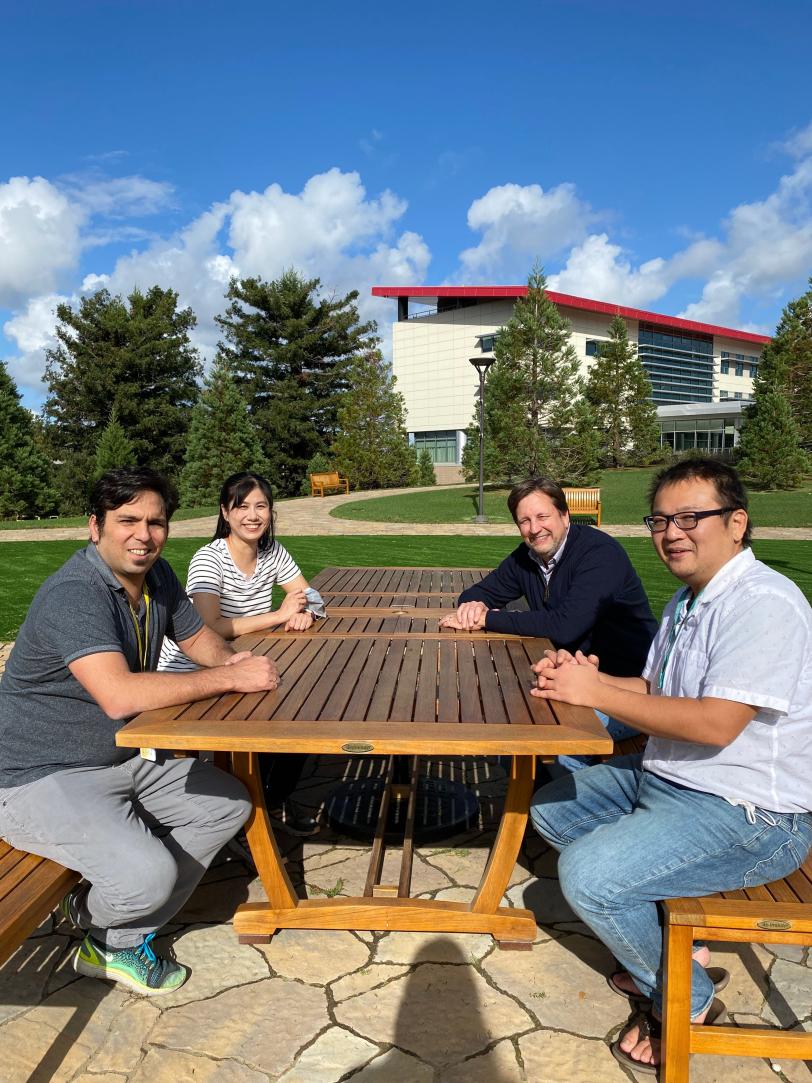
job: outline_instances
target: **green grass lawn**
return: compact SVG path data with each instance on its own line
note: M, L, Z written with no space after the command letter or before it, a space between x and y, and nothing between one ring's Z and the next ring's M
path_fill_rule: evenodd
M43 529L50 529L74 527L83 527L87 525L88 516L58 517L47 519L23 520L0 520L0 530ZM207 507L178 509L173 515L173 521L206 517L216 515L219 509L217 505Z
M359 521L417 523L469 523L477 512L478 491L476 486L460 486L450 489L438 490L428 489L423 492L355 501L334 509L331 513L334 517ZM609 524L638 524L648 512L646 494L655 469L604 470L600 480L602 507L602 522ZM812 527L812 478L803 488L786 492L751 492L751 514L755 524L764 526ZM485 514L493 523L509 523L511 519L506 507L507 489L492 487L485 490Z
M293 537L281 539L309 579L327 565L374 566L379 565L493 567L515 546L513 538L460 538L412 535L400 538L373 536L341 537ZM0 642L15 638L32 598L41 583L84 543L75 541L53 541L38 543L12 542L3 544L0 553ZM768 540L759 542L753 547L757 556L797 583L812 602L812 542ZM649 540L645 538L618 539L627 551L644 584L654 611L658 616L677 584L656 558ZM190 559L201 544L201 539L170 539L164 553L183 583Z

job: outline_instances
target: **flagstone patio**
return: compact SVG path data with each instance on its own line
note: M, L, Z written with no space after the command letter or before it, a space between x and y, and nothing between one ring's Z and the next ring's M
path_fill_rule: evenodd
M0 971L0 1083L164 1083L257 1083L276 1080L291 1083L511 1083L613 1083L634 1078L614 1061L607 1048L631 1013L628 1002L611 992L605 979L613 964L607 952L566 907L555 877L555 855L529 832L507 896L509 904L531 907L539 919L538 936L531 952L502 952L484 935L281 931L265 946L239 946L229 924L236 905L263 892L238 849L226 849L162 941L193 971L187 984L171 995L147 1001L110 984L76 976L69 963L76 935L62 922L49 919ZM803 949L720 945L713 958L733 975L724 998L736 1023L812 1027L812 961ZM480 795L480 821L456 839L418 848L412 890L423 895L456 900L470 899L483 867L505 784L500 761L467 760L453 767ZM361 890L366 871L364 845L325 829L311 840L284 839L288 866L295 882L310 893L351 894ZM732 1058L693 1057L691 1083L812 1082L809 1064ZM298 796L310 808L320 808L330 788L353 767L341 759L311 759Z

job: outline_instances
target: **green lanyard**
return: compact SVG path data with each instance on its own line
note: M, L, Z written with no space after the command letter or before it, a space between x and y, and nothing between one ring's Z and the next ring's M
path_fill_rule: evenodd
M697 595L688 602L691 591L686 587L676 607L668 640L658 676L658 689L662 691L664 684L667 667L678 636L688 616L692 611L701 594Z
M136 635L139 661L141 672L146 671L148 658L150 623L150 597L145 584L143 590L143 596L145 603L146 610L145 619L144 636L142 641L141 629L137 615L133 607L128 602L128 606L133 622Z

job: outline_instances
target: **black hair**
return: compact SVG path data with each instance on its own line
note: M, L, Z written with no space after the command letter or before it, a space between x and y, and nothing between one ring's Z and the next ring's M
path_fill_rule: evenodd
M519 503L528 496L538 492L549 496L555 507L562 515L568 513L568 507L565 495L560 485L550 477L538 476L529 478L517 484L512 488L507 501L508 507L515 522L517 522L517 508Z
M172 483L160 473L145 467L123 467L108 471L100 477L93 487L90 497L90 514L95 517L100 531L104 524L107 512L114 510L134 500L141 492L152 491L162 498L167 522L178 506L177 493Z
M213 539L227 538L231 532L230 526L223 514L223 508L229 510L240 505L254 488L259 488L268 501L270 516L269 528L259 537L258 550L263 553L274 544L274 526L273 493L271 484L263 476L250 472L238 472L228 477L221 488L219 500L220 509Z
M718 459L712 458L692 457L681 460L659 472L653 479L648 492L650 508L654 510L654 501L662 488L685 481L696 479L713 483L721 505L736 510L741 509L748 513L748 521L742 540L743 546L748 547L751 541L752 527L748 511L749 501L747 491L736 470L730 465ZM724 516L724 521L728 522L730 517L729 513Z

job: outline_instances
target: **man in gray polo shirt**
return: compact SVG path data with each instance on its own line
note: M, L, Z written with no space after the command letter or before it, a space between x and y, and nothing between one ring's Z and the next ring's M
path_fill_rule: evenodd
M600 672L597 658L557 652L535 666L538 696L602 710L650 735L645 753L583 770L538 790L530 811L535 829L558 850L561 888L576 913L612 951L624 969L609 978L615 991L653 1001L645 1027L635 1021L611 1051L629 1068L654 1072L659 1059L659 1018L662 1006L662 936L657 903L673 896L698 896L761 884L786 876L801 865L812 845L812 610L796 584L756 560L750 548L746 492L731 466L711 459L682 461L662 472L651 487L651 515L646 518L658 556L683 585L668 605L640 678L619 678ZM695 948L691 1004L692 1022L708 1024L722 1020L725 1006L714 998L714 975L706 967L708 948Z
M157 752L146 758L115 746L115 732L134 714L230 691L247 692L275 689L279 681L273 662L234 649L202 623L168 564L160 558L176 499L167 481L150 469L113 470L98 481L91 498L90 542L42 585L32 603L0 681L0 833L12 846L45 856L80 872L86 880L63 901L63 914L87 933L73 963L79 973L119 981L147 996L170 992L187 980L187 968L155 954L151 944L156 931L180 909L221 847L240 829L251 809L244 787L231 776L194 758L177 759ZM154 673L164 635L172 637L204 669L188 674Z

